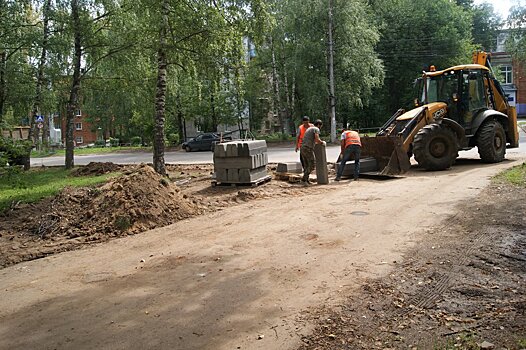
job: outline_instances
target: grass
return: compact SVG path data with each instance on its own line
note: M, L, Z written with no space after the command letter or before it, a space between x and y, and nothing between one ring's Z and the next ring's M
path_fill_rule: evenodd
M99 147L81 148L77 148L73 151L75 155L80 155L101 154L112 153L122 151L131 151L129 150L138 151L149 151L153 148L149 147L125 146L120 146L118 147ZM53 152L39 151L31 151L31 157L34 158L38 157L59 156L65 156L65 149L61 149Z
M522 187L526 187L526 162L519 165L511 168L495 176L495 180L499 182L507 182Z
M31 203L58 194L65 186L71 186L75 187L88 186L104 182L109 178L116 175L115 173L106 174L101 176L82 176L78 177L70 176L72 170L67 170L63 168L46 168L44 169L32 169L28 171L22 171L15 169L0 170L0 212L4 211L14 203L20 202L25 203Z

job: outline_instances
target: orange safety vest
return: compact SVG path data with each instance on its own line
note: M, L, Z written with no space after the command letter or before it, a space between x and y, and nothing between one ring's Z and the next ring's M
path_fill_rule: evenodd
M297 146L298 148L301 147L304 136L305 133L308 128L314 126L313 124L309 123L307 128L304 124L301 124L299 127L299 137L297 142Z
M359 134L355 131L345 131L345 148L346 148L351 145L356 144L354 145L359 145L361 148L361 142Z

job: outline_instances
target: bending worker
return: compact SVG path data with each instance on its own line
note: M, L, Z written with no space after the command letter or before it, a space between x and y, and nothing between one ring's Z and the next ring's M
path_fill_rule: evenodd
M361 140L358 132L351 130L344 130L341 135L341 160L340 165L338 168L337 175L334 181L340 181L346 164L346 162L350 160L352 155L354 155L355 164L354 171L354 181L358 180L360 169Z
M307 129L304 136L300 150L300 157L304 168L304 172L302 181L306 186L309 182L309 176L315 166L315 162L314 149L315 144L325 144L325 141L320 139L320 129L322 125L322 120L316 120L313 126Z

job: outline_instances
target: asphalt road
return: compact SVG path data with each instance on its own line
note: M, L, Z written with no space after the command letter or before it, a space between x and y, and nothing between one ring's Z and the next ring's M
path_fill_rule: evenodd
M151 163L153 157L151 152L123 152L123 153L80 155L75 156L74 161L75 165L85 165L91 162L112 162L118 164L128 164ZM165 153L165 162L171 164L202 164L213 163L213 156L212 152L197 152L171 151ZM269 162L273 163L299 161L299 153L295 152L293 146L288 147L268 147L268 154ZM31 166L57 166L64 165L65 161L64 156L59 157L31 158ZM521 131L520 138L520 147L516 149L507 149L507 155L510 156L520 154L526 154L526 135ZM340 151L340 147L335 145L327 145L327 159L330 163L336 160ZM478 154L476 148L469 151L463 151L459 153L460 158L478 158Z
M112 162L118 164L127 164L152 163L152 152L130 152L128 153L118 153L94 155L76 155L74 161L75 165L85 165L91 162ZM200 164L213 163L213 152L197 152L171 151L165 153L165 162L171 164ZM293 146L289 147L268 147L268 154L269 162L273 163L299 161L299 153L295 152ZM59 157L35 158L31 159L31 166L53 166L64 165L65 160L63 155ZM340 146L327 145L327 159L332 162L338 157Z

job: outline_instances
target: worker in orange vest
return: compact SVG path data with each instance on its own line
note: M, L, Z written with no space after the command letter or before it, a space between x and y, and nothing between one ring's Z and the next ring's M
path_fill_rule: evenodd
M339 168L338 166L337 175L334 181L340 181L345 167L346 162L350 160L352 155L354 155L355 164L354 171L354 181L358 180L360 170L360 166L361 140L358 132L351 130L344 130L341 135L341 154L340 152L341 160Z
M306 130L314 125L310 123L310 119L307 115L302 118L302 124L298 127L297 134L296 145L295 152L299 152L297 151L300 150ZM303 160L300 155L300 159L302 166L302 168L305 169L304 161Z

